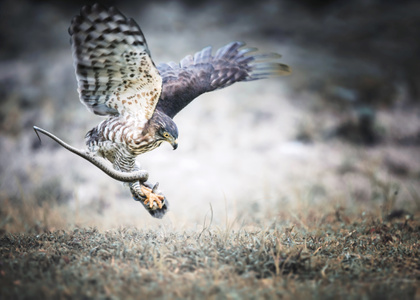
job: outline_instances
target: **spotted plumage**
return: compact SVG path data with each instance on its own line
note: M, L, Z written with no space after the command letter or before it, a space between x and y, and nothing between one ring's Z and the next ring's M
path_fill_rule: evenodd
M173 62L161 64L156 67L152 59L144 36L140 28L133 19L127 18L113 7L106 8L97 4L83 7L80 14L73 19L69 29L80 100L92 113L109 117L87 133L86 142L90 153L95 156L102 157L111 162L115 171L132 172L140 169L134 160L138 155L155 149L164 141L170 142L175 150L177 146L178 130L172 118L194 99L203 93L226 87L236 82L256 80L276 75L284 75L290 73L289 66L277 62L281 55L273 54L254 54L255 48L243 48L244 44L240 42L233 42L221 48L213 55L210 46L193 55L186 56L179 64ZM146 208L155 216L161 216L166 209L166 203L157 198L155 206L149 198ZM143 197L142 189L149 184L136 181L128 183L134 199L138 200ZM153 196L155 190L146 193Z

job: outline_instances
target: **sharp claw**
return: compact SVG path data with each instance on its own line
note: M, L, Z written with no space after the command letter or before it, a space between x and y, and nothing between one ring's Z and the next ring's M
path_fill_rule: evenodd
M152 189L152 193L157 193L158 188L159 186L159 182L156 182Z

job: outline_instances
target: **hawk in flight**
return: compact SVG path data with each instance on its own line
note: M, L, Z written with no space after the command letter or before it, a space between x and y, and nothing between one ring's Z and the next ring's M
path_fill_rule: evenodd
M133 19L127 18L114 7L107 8L97 4L83 7L80 14L73 18L69 29L80 100L92 113L108 117L86 134L87 151L75 149L47 131L35 126L34 129L50 137L67 149L90 161L113 178L127 183L134 199L141 202L153 217L162 217L168 206L166 198L157 190L158 186L147 183L148 173L140 168L136 161L138 155L153 150L165 142L169 142L175 150L178 145L178 129L173 119L184 107L201 94L226 87L238 81L251 81L277 75L285 75L290 73L289 67L278 62L279 54L254 54L256 49L243 47L245 43L233 42L220 48L213 56L211 47L204 48L193 56L187 56L178 63L164 63L156 66L153 61L144 36L140 28Z

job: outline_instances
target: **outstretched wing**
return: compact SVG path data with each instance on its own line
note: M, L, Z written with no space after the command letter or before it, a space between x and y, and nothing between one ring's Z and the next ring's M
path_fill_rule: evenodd
M282 56L275 54L257 54L251 55L258 49L252 48L241 48L245 44L240 42L232 42L218 50L214 56L211 55L212 48L208 47L198 52L193 56L190 55L181 60L179 64L173 63L159 64L157 67L162 77L163 83L161 98L157 104L157 108L167 114L168 116L173 117L194 99L203 93L226 87L236 82L257 80L271 76L280 75L286 75L291 72L289 67L276 61Z
M78 88L80 99L90 110L99 115L113 115L125 112L136 115L141 120L146 121L152 116L161 91L162 80L152 60L142 31L133 19L128 19L113 7L108 9L96 4L95 5L82 7L80 15L73 18L69 31L71 36L73 56L78 84Z

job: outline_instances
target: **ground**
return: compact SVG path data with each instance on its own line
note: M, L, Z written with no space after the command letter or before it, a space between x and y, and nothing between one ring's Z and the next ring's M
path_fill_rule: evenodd
M121 1L117 8L138 22L146 36L155 62L176 61L209 45L216 48L235 40L241 40L266 52L278 52L293 69L291 76L235 85L223 90L201 96L174 118L180 132L178 149L174 152L168 144L139 157L138 161L149 172L152 183L158 181L170 204L168 214L161 220L153 219L140 204L132 200L126 187L44 137L41 145L32 129L34 125L47 129L74 146L84 148L83 135L102 120L85 109L78 100L67 27L83 3L41 1L0 2L0 97L0 299L124 298L307 299L420 299L419 233L420 229L420 125L418 54L419 3L407 0L399 3L376 1L275 1L215 1L199 3L168 1L151 2Z
M3 299L23 299L35 297L44 299L73 298L105 298L130 299L134 298L161 299L169 298L252 299L272 298L293 299L358 299L362 296L369 299L416 299L420 297L419 281L420 231L419 214L414 215L402 210L384 214L382 209L368 212L341 207L319 205L294 208L281 204L269 210L277 210L272 218L250 222L245 219L227 220L225 226L213 226L211 211L200 228L181 230L173 225L160 226L152 229L122 227L103 231L95 228L80 228L52 231L42 230L38 233L3 234L0 240L0 275L1 295Z

